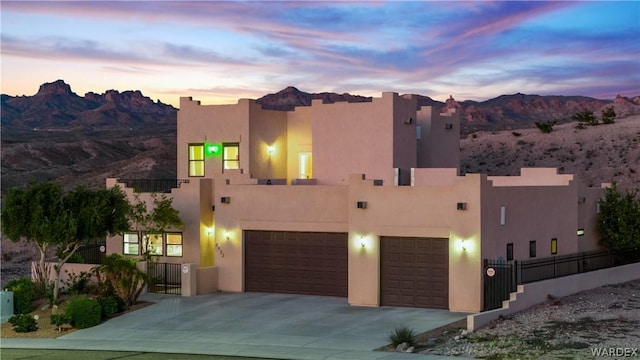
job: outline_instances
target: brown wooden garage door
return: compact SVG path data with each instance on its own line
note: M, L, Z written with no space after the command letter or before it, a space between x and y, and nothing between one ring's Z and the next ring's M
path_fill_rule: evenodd
M295 232L264 231L244 231L245 261L245 291L285 293L347 297L348 292L347 233Z
M431 238L381 237L381 305L411 307L448 309L448 239Z

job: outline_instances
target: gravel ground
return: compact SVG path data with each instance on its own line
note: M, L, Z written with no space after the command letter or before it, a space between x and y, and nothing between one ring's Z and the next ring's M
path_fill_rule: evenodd
M546 303L538 305L509 317L500 319L471 334L464 335L465 323L461 322L418 336L417 349L419 353L492 359L565 359L624 358L623 353L632 358L640 358L640 279L626 283L607 286L557 299L549 299ZM593 352L603 349L614 352L609 356L594 356Z

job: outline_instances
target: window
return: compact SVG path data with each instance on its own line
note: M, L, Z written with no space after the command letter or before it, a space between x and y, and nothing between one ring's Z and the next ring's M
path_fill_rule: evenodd
M146 245L148 255L163 255L163 238L162 234L146 234L145 236L147 239L147 243Z
M529 256L532 258L536 257L536 241L530 241L529 244Z
M557 254L557 238L552 238L551 241L551 254Z
M506 249L506 257L507 261L512 261L513 259L513 243L508 243Z
M308 152L299 153L299 179L308 179L312 178L312 153Z
M223 170L232 169L239 169L239 143L227 143L223 145Z
M204 144L189 144L189 177L204 177Z
M123 236L123 242L124 240L123 249L123 253L126 255L139 255L139 237L137 233L125 233Z
M166 250L167 256L181 257L183 253L182 238L182 233L166 233Z
M500 211L500 225L505 225L506 221L506 208L505 206L501 206Z

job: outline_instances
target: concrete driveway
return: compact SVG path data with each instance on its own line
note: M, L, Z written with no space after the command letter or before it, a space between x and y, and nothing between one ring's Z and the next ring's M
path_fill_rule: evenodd
M443 359L447 357L378 352L371 351L388 344L387 336L394 327L405 325L420 333L465 318L466 314L439 310L387 307L374 308L348 306L346 298L257 293L218 293L193 297L146 294L141 300L155 301L155 304L110 320L96 327L77 331L54 340L41 341L56 344L48 348L101 349L246 356L286 359L405 359ZM16 347L9 342L3 340L3 346Z

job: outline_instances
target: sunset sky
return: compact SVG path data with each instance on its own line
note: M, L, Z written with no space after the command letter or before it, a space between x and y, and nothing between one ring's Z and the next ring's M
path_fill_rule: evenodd
M384 91L421 94L443 101L451 94L458 100L486 100L503 94L582 95L612 100L616 95L640 96L640 1L574 2L535 1L483 2L386 1L364 2L169 1L39 2L2 0L1 8L1 93L14 96L35 94L40 84L63 78L80 97L90 91L101 93L107 90L141 90L147 97L177 106L180 96L192 96L206 104L233 103L239 98L257 98L292 85L306 92L333 92L377 96Z

